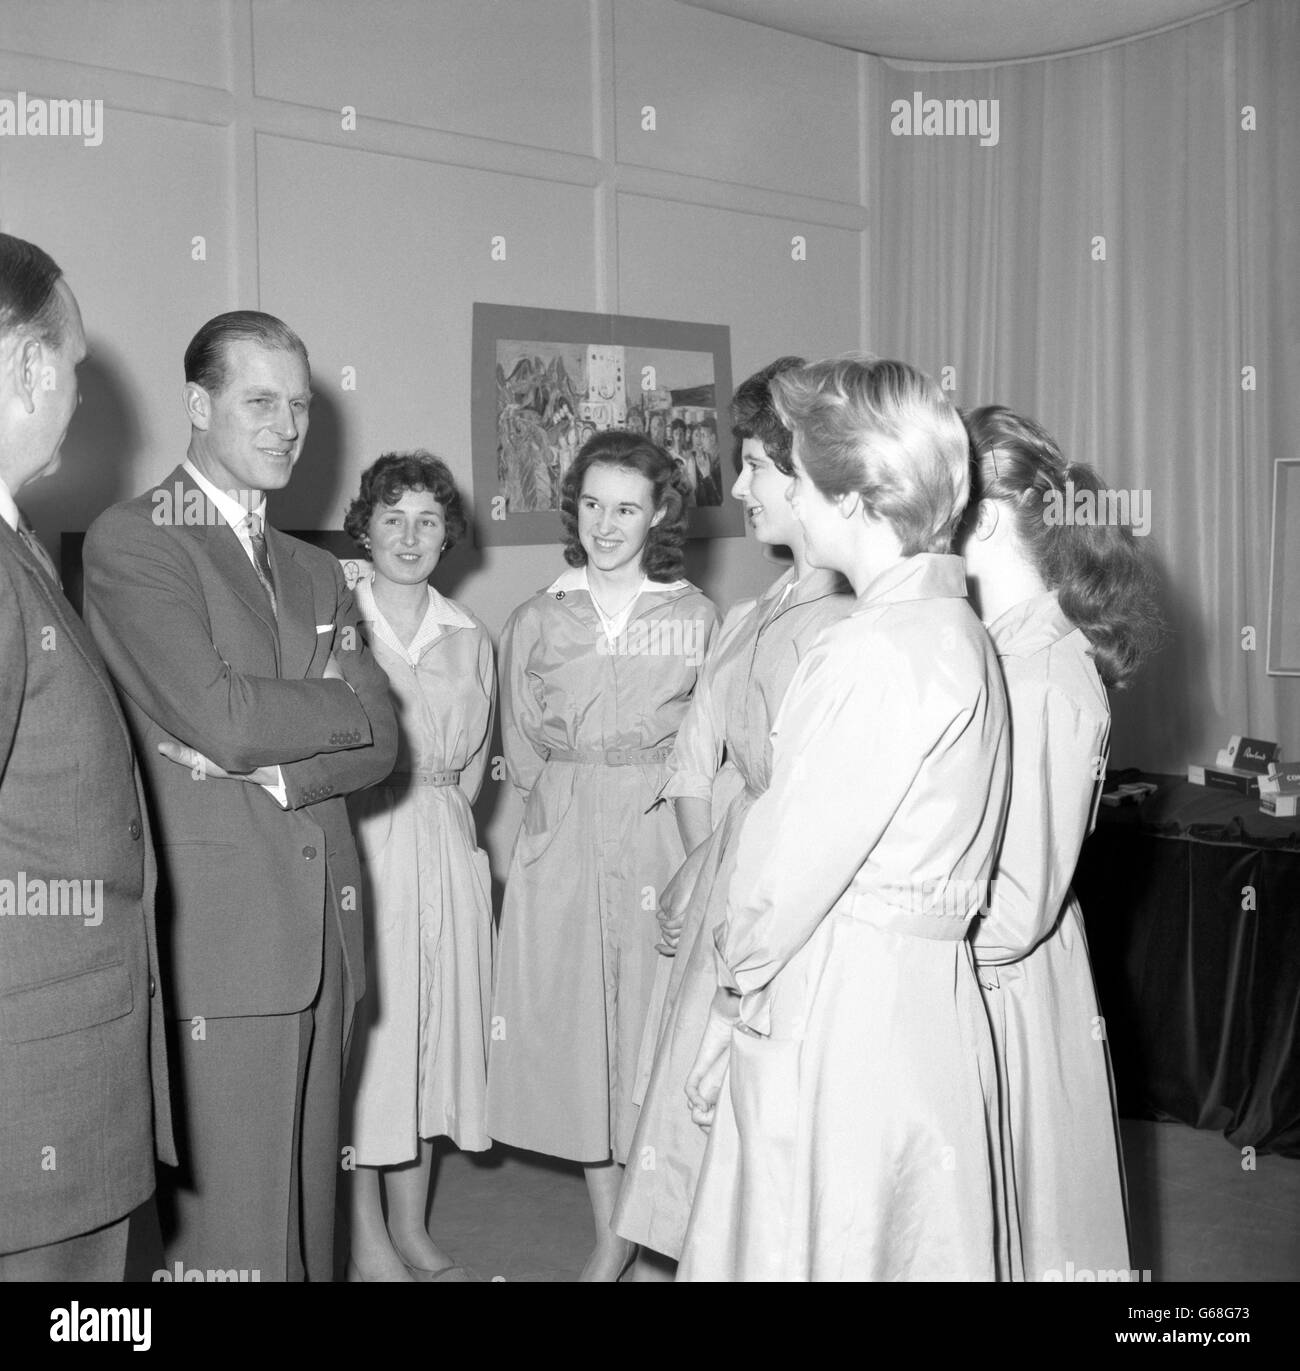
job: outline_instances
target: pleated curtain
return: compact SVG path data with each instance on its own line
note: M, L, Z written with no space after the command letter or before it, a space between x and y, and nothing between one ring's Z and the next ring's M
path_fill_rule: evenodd
M1138 40L1070 56L988 67L919 68L868 58L864 91L869 219L867 335L873 352L907 359L947 382L960 406L999 402L1031 415L1057 436L1068 457L1094 465L1109 486L1149 493L1149 545L1162 571L1170 640L1130 691L1113 693L1113 764L1172 772L1213 756L1232 732L1278 739L1288 756L1300 755L1300 679L1266 675L1270 515L1274 458L1300 454L1300 5L1293 0L1252 0L1212 16ZM997 142L966 132L908 132L897 101L913 105L927 99L997 101Z

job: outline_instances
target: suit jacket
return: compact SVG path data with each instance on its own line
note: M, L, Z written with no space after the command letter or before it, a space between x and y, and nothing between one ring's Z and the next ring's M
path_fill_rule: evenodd
M147 1198L154 1189L154 1154L174 1164L154 924L155 865L144 798L129 734L108 673L87 629L9 525L0 520L0 1252L52 1243L115 1221Z
M267 526L266 538L278 603L278 619L234 530L213 512L206 522L185 523L183 518L209 507L182 467L153 490L104 512L89 529L84 550L86 616L121 692L142 759L158 838L160 939L171 1000L167 1012L182 1018L269 1015L300 1011L311 1004L319 987L325 917L338 919L355 994L364 990L359 864L343 796L381 781L393 769L398 730L385 675L365 645L355 604L335 558ZM232 779L195 778L190 770L158 754L157 743L168 738L193 747L226 770L243 773L264 765L281 765L290 808L283 810L261 786ZM347 681L321 679L332 649Z

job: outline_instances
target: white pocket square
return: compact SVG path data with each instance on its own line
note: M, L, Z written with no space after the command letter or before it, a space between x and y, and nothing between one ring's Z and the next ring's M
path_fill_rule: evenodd
M334 625L332 624L316 625L316 633L320 634L334 631Z

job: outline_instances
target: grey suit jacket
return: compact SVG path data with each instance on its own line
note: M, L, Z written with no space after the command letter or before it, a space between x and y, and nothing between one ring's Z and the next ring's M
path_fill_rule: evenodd
M155 865L144 798L128 731L107 671L86 628L19 537L0 519L0 1252L59 1241L117 1220L148 1197L154 1187L154 1154L174 1164L154 926Z
M336 558L268 527L266 533L278 603L278 619L234 531L218 518L187 524L185 510L203 506L174 500L175 489L197 490L181 467L150 492L107 510L90 528L84 550L86 617L122 694L142 760L159 847L159 929L170 1014L184 1018L265 1015L297 1012L310 1005L319 987L324 917L338 918L355 993L364 989L360 868L343 796L383 780L396 761L397 727L387 681L358 631L359 617ZM161 739L178 739L233 773L279 764L286 780L289 809L282 809L262 787L232 779L200 779L156 751ZM347 681L321 679L332 648Z

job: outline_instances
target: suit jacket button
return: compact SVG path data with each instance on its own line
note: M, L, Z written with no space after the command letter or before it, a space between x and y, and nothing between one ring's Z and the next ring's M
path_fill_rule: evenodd
M156 981L154 976L150 974L148 985L148 992L151 999L156 996Z
M132 819L128 826L128 831L132 840L138 840L142 834L142 827L138 820Z
M302 849L302 854L306 860L313 860L317 855L317 849L313 846L309 845Z

